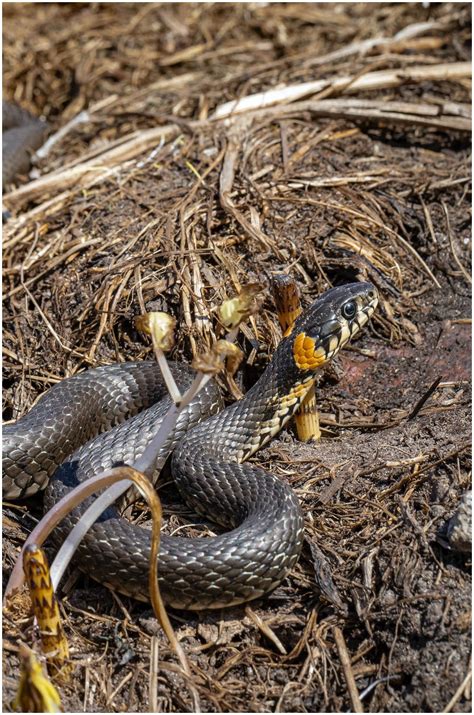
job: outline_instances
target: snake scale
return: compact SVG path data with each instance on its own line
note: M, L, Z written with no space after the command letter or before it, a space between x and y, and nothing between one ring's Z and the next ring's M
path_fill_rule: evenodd
M165 602L177 608L198 609L233 605L259 597L277 587L298 560L303 538L303 515L297 499L289 484L245 461L279 432L297 409L319 370L368 321L377 304L377 291L371 284L361 282L333 288L318 298L297 320L290 335L282 340L262 376L242 399L222 410L218 389L211 381L181 415L177 427L164 446L165 453L172 453L172 476L186 503L195 511L229 530L212 538L191 538L163 535L159 555L159 583ZM17 498L26 496L46 487L45 508L49 508L77 484L112 466L123 463L131 464L142 454L170 404L170 397L162 399L164 388L158 367L152 362L118 364L92 369L57 383L20 421L3 427L4 497ZM110 507L87 533L77 552L76 561L82 570L113 589L142 600L148 597L150 532L126 521L115 507ZM56 529L56 540L61 541L90 503L90 499L74 510ZM184 366L174 365L173 370L182 390L190 384L191 374Z

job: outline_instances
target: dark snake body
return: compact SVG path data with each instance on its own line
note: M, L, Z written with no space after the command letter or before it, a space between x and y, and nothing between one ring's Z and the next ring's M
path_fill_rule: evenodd
M31 165L31 157L34 151L44 143L48 129L48 125L17 105L4 100L2 104L2 184L3 188L13 183L19 175L27 174Z
M292 569L300 553L303 536L303 518L299 504L290 487L272 475L243 462L277 433L294 413L314 378L315 368L302 370L294 359L295 340L299 334L314 334L316 343L329 356L367 321L377 303L373 286L361 283L330 290L299 318L291 335L281 342L264 374L243 399L222 410L217 388L210 382L182 414L176 429L164 447L166 453L173 451L172 470L175 482L189 507L232 531L208 539L162 536L159 559L159 584L166 603L176 607L191 609L226 606L256 598L273 589ZM47 489L45 503L48 509L80 482L119 463L131 464L142 454L170 404L169 397L153 405L164 391L159 370L153 363L131 363L97 368L60 382L21 420L4 428L4 495L14 497L40 490L55 471ZM140 599L147 599L150 544L149 532L123 519L115 508L109 508L89 531L77 551L77 562L81 569L112 588ZM62 540L91 502L89 498L69 516L57 528L57 538ZM352 298L358 302L357 316L341 328L340 305ZM191 381L188 369L173 367L183 390ZM75 451L77 445L90 438L91 432L111 428Z

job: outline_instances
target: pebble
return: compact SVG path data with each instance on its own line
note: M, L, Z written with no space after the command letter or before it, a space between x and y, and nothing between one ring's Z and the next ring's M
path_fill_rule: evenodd
M455 550L459 552L464 553L471 551L472 545L472 491L466 491L462 497L455 513L448 523L447 534L450 546Z

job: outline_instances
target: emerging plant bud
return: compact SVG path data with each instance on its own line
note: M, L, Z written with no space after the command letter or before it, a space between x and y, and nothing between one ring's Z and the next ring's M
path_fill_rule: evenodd
M226 340L219 340L214 347L220 357L224 359L226 371L232 376L235 374L243 359L243 352L238 346L231 342Z
M23 565L27 583L29 587L33 612L37 620L40 633L42 651L45 656L50 674L54 676L60 674L62 680L66 680L70 669L66 662L69 655L68 643L62 627L58 605L51 581L50 570L44 550L35 544L30 544L25 548L23 556Z
M225 368L232 375L235 373L242 359L243 355L242 351L234 344L225 340L219 340L214 345L210 351L201 355L196 356L191 365L193 369L207 375L212 375L216 374Z
M37 659L34 652L24 644L20 644L19 654L21 661L21 671L20 680L16 696L12 704L14 709L21 712L34 712L53 713L62 711L59 694L48 678L44 675L42 667L40 663Z
M245 320L257 311L259 306L256 299L259 293L263 290L264 286L258 283L250 283L243 287L239 295L234 298L223 302L218 310L219 318L223 325L228 329L236 328L239 324Z
M135 318L135 325L138 330L152 336L153 343L154 347L166 351L170 350L174 344L174 331L176 320L171 316L164 312L155 311L140 315Z

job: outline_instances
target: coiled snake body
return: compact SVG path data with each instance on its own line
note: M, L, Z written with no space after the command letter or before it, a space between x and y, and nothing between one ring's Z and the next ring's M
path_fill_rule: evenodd
M163 450L173 452L172 469L175 482L189 507L231 530L210 539L162 536L159 559L160 588L167 604L188 609L227 606L256 598L273 589L290 572L298 557L303 539L303 517L298 501L290 487L272 475L244 461L270 440L294 413L313 381L317 369L337 352L369 319L377 303L376 289L369 283L358 283L334 288L323 295L298 319L290 335L282 340L264 374L244 398L221 411L220 396L214 383L209 383L181 415L178 424ZM118 463L132 463L142 454L170 404L169 397L158 403L164 388L159 371L152 362L120 364L97 368L65 380L52 388L17 424L4 426L4 496L17 499L46 487L45 506L49 508L80 482ZM149 532L123 519L115 508L109 508L89 531L77 551L77 562L81 569L112 588L140 599L147 599L150 544ZM87 500L59 525L58 536L63 538L91 502ZM176 365L173 369L183 389L190 382L190 372ZM90 441L92 434L103 431Z

